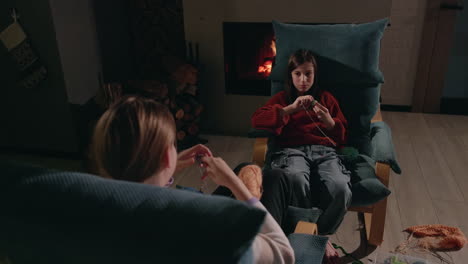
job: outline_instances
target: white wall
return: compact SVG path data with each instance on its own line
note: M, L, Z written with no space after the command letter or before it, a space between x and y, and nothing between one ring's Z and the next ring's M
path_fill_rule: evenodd
M368 22L390 16L391 0L383 0L379 1L369 0L342 1L338 0L326 0L316 1L294 0L287 1L277 0L266 1L256 0L184 0L184 17L186 40L199 43L200 51L200 60L203 66L200 75L201 82L200 89L201 99L206 108L202 118L203 131L236 135L245 135L250 127L250 118L255 109L264 104L269 97L257 96L225 95L222 26L222 22L270 22L275 19L284 22L323 23L357 23Z
M69 102L73 104L83 104L96 94L99 87L99 81L100 63L98 53L97 37L92 6L92 0L75 0L71 1L55 0L50 0L50 6L55 28L57 41L65 82Z

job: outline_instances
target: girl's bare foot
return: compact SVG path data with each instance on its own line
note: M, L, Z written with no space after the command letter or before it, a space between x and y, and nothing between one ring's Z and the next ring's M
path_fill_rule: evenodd
M338 264L339 255L338 252L333 246L330 241L328 241L322 263L327 264Z

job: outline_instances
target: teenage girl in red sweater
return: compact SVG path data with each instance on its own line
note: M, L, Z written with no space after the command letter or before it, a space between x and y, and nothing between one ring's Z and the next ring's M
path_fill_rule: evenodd
M305 50L298 50L290 57L288 65L288 75L284 90L276 94L262 107L255 112L252 117L252 124L254 128L268 130L275 134L275 149L271 150L271 159L268 165L275 169L280 169L284 171L290 183L292 190L290 205L305 208L309 208L317 205L324 211L318 221L319 234L333 234L340 224L351 202L350 177L350 172L346 170L336 152L336 147L346 143L346 134L347 122L341 110L337 101L331 93L319 89L316 83L317 63L315 58L311 51Z

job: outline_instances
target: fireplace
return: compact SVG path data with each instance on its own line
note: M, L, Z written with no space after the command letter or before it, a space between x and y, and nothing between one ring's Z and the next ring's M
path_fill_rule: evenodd
M273 28L271 23L223 22L224 51L224 62L225 86L227 94L250 95L266 96L270 95L270 80L268 80L275 59L276 51Z

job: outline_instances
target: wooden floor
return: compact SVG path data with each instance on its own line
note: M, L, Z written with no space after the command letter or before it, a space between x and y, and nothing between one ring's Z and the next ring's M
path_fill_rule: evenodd
M359 258L365 263L373 263L369 261L379 252L388 252L394 250L396 246L405 241L407 235L401 231L406 227L414 225L433 224L443 224L460 227L464 233L468 235L468 116L457 116L393 112L383 112L383 117L392 129L394 145L397 153L397 157L403 172L400 176L392 173L390 181L390 187L393 193L389 196L384 239L383 244L377 249L366 246L362 239L362 227L357 213L352 212L348 213L337 233L331 237L331 240ZM241 137L205 136L209 141L208 145L212 150L214 155L222 157L232 167L243 161L251 161L253 140ZM187 169L176 176L176 184L200 188L201 184L200 179L201 172L194 169ZM468 263L468 246L461 250L444 256L450 263L463 264ZM426 258L434 263L443 263L439 259L424 253L411 251L407 254ZM217 186L211 182L207 182L203 190L208 193L212 192ZM350 259L342 258L340 263L353 263Z

